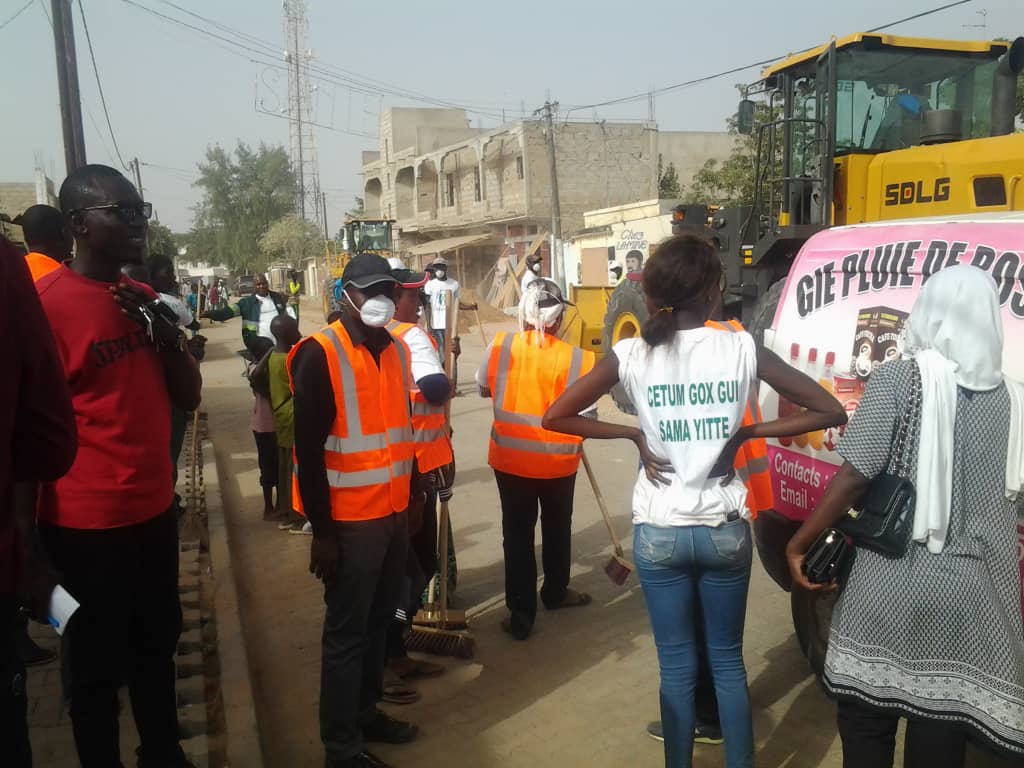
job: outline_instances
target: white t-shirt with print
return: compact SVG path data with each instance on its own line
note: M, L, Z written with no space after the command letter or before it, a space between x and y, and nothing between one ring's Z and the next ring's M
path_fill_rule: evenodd
M755 383L757 365L755 345L750 334L706 328L678 331L670 341L653 349L640 338L624 339L613 347L619 366L619 380L637 409L639 425L653 454L670 461L675 471L669 475L672 484L664 487L652 484L641 467L632 497L633 522L665 527L695 525L720 525L733 510L749 517L745 504L747 489L738 476L723 487L721 479L707 477L730 437L742 424L748 396Z
M423 289L426 294L430 299L430 329L441 330L446 329L447 314L448 306L446 302L449 298L454 302L458 302L460 295L459 282L447 276L444 280L432 279L427 282Z
M408 330L402 338L410 350L411 366L411 373L413 380L417 382L427 376L444 373L438 353L432 343L431 339L425 330L419 326L414 326Z

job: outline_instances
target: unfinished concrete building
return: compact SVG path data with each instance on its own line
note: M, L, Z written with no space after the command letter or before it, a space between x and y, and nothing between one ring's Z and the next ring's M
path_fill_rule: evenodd
M517 120L499 128L484 130L472 127L463 110L391 108L381 114L378 152L363 153L365 215L396 219L397 248L422 265L441 252L458 253L462 280L471 286L484 277L504 247L521 256L551 225L552 209L551 176L544 121L532 119ZM732 141L726 134L684 133L659 134L656 124L641 122L570 122L555 123L555 140L562 227L565 237L583 227L583 212L658 197L659 153L663 164L674 163L684 185L709 156L727 157ZM551 272L545 250L545 273Z

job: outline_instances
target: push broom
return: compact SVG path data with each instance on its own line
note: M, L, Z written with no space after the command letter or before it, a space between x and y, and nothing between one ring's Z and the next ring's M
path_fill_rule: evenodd
M619 586L624 584L633 570L633 566L625 559L623 550L614 529L605 500L598 484L587 455L581 448L583 465L596 498L615 552L605 566L604 571L612 582Z
M441 573L431 578L427 606L416 613L407 643L407 649L437 655L472 658L476 640L465 630L468 625L464 610L448 610L448 541L450 521L449 502L452 494L450 489L444 489L438 493L441 504L440 518L438 528L438 546ZM448 313L445 336L445 369L450 378L452 368L452 324L455 314L451 305L452 294L448 293ZM446 425L450 424L450 401L445 405ZM440 595L439 603L434 603L438 580Z

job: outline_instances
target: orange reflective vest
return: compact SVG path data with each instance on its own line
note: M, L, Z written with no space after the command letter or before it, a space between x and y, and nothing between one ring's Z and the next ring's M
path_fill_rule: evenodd
M31 274L33 282L36 282L44 276L57 269L61 266L60 262L44 254L37 252L31 252L26 255L26 262Z
M426 400L414 382L409 394L410 399L417 468L420 473L425 473L452 462L454 458L446 422L444 406L433 405ZM388 326L389 331L396 337L404 341L406 334L417 324L392 321ZM436 352L438 348L437 342L428 334L424 332Z
M582 438L550 431L541 427L542 417L551 404L573 383L592 369L595 363L595 353L577 348L549 334L528 331L515 334L500 333L494 338L487 364L487 380L493 403L494 420L489 447L489 463L495 470L527 478L548 479L570 476L577 471L581 457Z
M756 518L759 512L770 510L774 505L769 469L766 440L762 438L746 440L737 453L734 464L735 471L748 488L747 505L752 517ZM747 425L762 421L762 417L759 406L757 389L755 387L750 390L742 424ZM744 330L742 325L736 319L725 322L709 321L705 325L709 327L730 332L740 332Z
M288 357L289 378L294 356L302 344L317 343L324 349L335 399L336 415L324 445L325 462L330 490L332 518L339 521L356 521L382 518L408 508L414 449L408 394L411 379L408 348L399 339L388 345L380 355L379 367L367 347L354 345L341 322L337 321L294 346ZM296 510L303 513L296 466L293 475L293 502Z

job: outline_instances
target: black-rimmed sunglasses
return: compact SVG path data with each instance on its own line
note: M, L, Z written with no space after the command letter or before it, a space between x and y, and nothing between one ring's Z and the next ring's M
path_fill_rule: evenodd
M148 202L143 202L138 204L116 203L104 204L79 208L72 211L72 214L90 211L108 210L113 211L127 224L132 224L140 217L148 221L151 217L152 213L152 204Z

